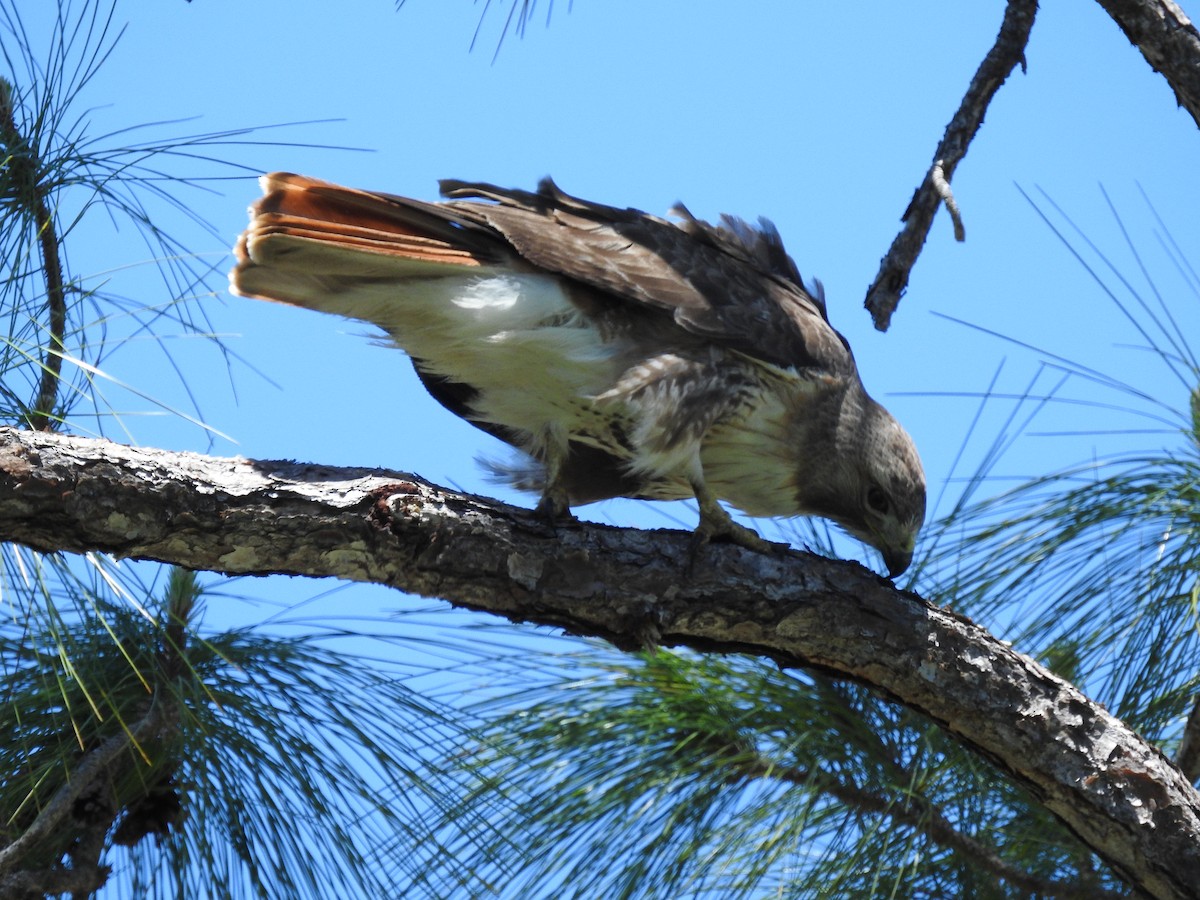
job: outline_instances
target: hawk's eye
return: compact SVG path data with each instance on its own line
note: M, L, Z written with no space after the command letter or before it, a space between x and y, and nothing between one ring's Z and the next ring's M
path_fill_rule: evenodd
M882 489L873 484L869 489L867 495L867 501L872 510L880 514L887 514L889 507L889 502L887 496Z

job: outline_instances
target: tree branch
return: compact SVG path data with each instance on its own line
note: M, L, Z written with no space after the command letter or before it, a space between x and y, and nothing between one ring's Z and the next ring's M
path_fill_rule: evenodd
M164 708L168 704L156 695L150 702L147 712L130 729L116 733L86 754L28 827L12 842L0 848L0 898L29 896L25 892L33 878L38 884L36 892L48 894L70 890L73 894L84 895L97 890L107 880L108 868L99 865L99 858L111 820L97 823L84 830L84 841L70 853L75 866L70 870L58 866L39 872L23 870L24 861L29 854L38 852L44 839L60 830L77 800L106 779L130 747L138 747L158 731L164 720ZM57 889L59 883L71 886ZM113 808L113 817L120 811Z
M944 200L950 204L949 182L957 165L965 156L970 143L981 125L990 102L1000 87L1018 64L1025 69L1024 52L1037 10L1037 0L1009 0L996 41L981 63L933 156L934 161L901 218L904 225L881 262L880 269L868 291L864 305L870 311L876 328L885 331L909 281L910 273L924 244L937 209ZM960 241L961 222L955 205L950 211L955 220L956 236Z
M881 815L926 836L932 842L956 851L985 871L1031 896L1072 900L1115 900L1122 896L1095 887L1035 876L1007 862L991 847L956 828L940 808L922 794L912 792L898 797L866 790L847 777L839 777L819 769L782 768L767 758L741 762L739 768L747 777L772 778L799 785L814 785L846 806L865 814Z
M58 868L31 872L23 871L0 877L0 900L28 900L32 898L56 896L69 893L83 897L90 896L101 889L107 882L109 874L107 867L80 868Z
M787 667L806 667L856 680L926 715L1016 779L1132 884L1156 898L1193 898L1200 879L1200 796L1160 752L1076 689L960 616L934 606L858 566L794 552L769 557L730 546L707 546L685 579L691 535L678 532L649 532L583 524L563 525L552 536L533 513L436 487L406 474L171 453L60 435L0 429L0 537L46 551L98 551L235 574L285 573L376 582L521 621L560 627L573 634L602 636L625 648L650 642L759 655Z
M1200 127L1200 34L1182 9L1171 0L1098 0L1155 71L1161 73L1174 92L1177 103L1187 111Z
M997 848L960 830L939 805L920 788L920 778L897 758L893 749L875 728L862 729L857 740L866 750L869 758L879 761L887 770L886 781L892 790L892 794L860 788L854 781L816 768L813 772L785 767L764 770L763 777L771 775L789 780L816 778L815 783L847 806L868 813L883 815L924 835L933 842L953 850L981 869L1032 897L1061 898L1068 900L1116 900L1117 895L1104 890L1088 879L1089 872L1061 872L1059 878L1040 877L1005 860ZM858 716L842 687L827 681L829 694L838 698L843 716ZM1094 858L1079 847L1080 865L1090 864ZM771 760L761 759L760 766L770 766Z
M53 218L46 200L47 190L39 180L41 168L33 147L17 127L12 100L12 86L0 77L0 144L7 152L5 163L14 182L16 198L32 221L40 248L48 311L48 335L38 392L27 418L33 428L51 429L56 425L53 418L61 375L67 314L59 241Z

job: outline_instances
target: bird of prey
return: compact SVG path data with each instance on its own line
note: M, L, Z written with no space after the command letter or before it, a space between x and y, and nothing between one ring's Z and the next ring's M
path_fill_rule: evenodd
M276 173L262 178L264 196L251 207L251 223L237 242L232 292L374 323L408 353L425 387L442 405L523 452L503 473L521 489L540 491L539 511L552 518L569 514L569 507L615 497L661 500L695 497L700 507L697 541L720 537L760 550L770 546L753 531L733 521L721 500L752 516L821 516L879 550L892 577L907 569L925 510L925 480L911 437L864 389L847 341L830 325L820 283L807 288L773 225L723 216L719 225L706 224L678 205L671 220L575 198L545 178L534 193L460 181L441 181L442 203L352 189L292 174Z

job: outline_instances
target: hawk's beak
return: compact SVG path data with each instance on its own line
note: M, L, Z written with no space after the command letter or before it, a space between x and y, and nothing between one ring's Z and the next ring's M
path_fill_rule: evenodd
M913 553L910 548L909 550L888 550L883 553L884 561L887 567L889 575L893 579L900 575L907 570L912 560Z

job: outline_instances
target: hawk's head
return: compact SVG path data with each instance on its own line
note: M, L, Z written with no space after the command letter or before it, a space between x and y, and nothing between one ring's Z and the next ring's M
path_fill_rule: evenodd
M855 398L852 390L837 419L835 446L836 450L823 468L827 485L806 496L807 485L801 487L800 503L822 516L832 519L856 537L881 552L890 575L896 577L907 569L912 559L916 538L925 518L926 486L922 465L913 441L900 424L881 406L863 392Z

